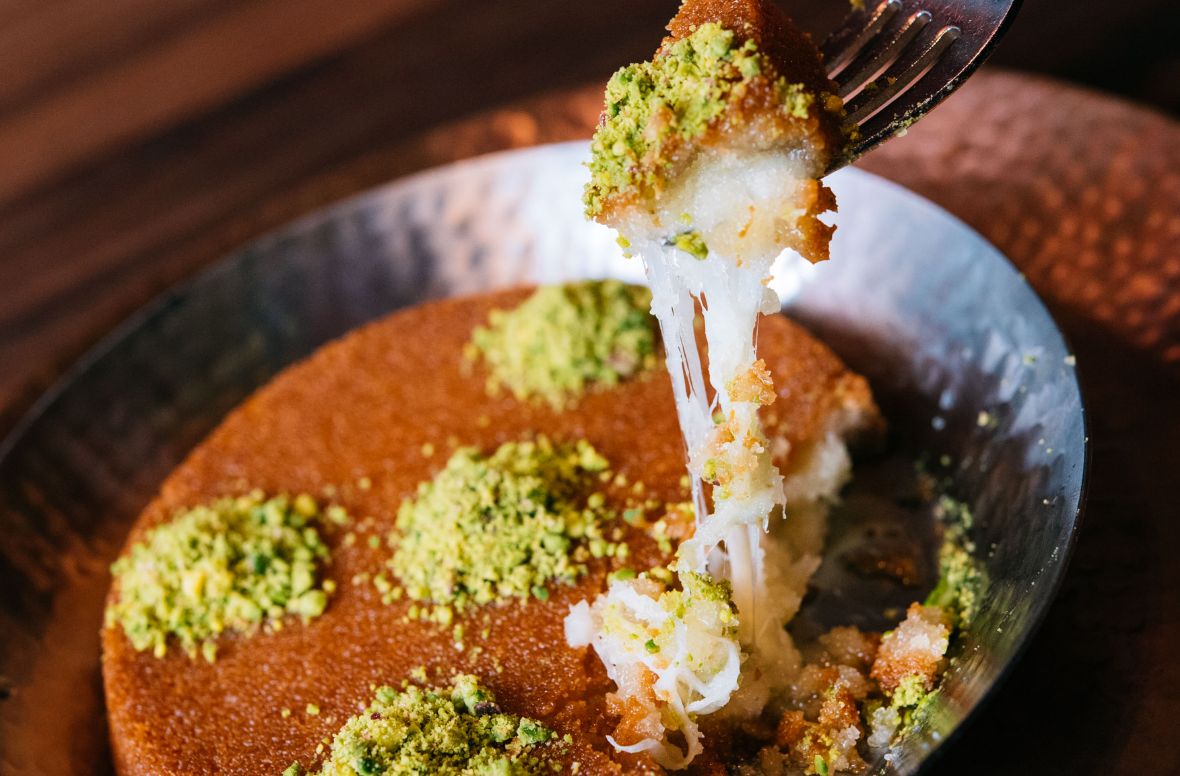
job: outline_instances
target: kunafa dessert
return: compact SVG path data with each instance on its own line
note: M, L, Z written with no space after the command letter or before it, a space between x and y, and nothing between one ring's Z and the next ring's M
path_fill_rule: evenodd
M789 630L822 559L828 514L852 474L853 449L879 439L885 426L866 381L783 314L768 282L772 263L785 249L823 261L833 229L818 218L836 203L819 179L842 147L841 110L814 46L772 3L759 0L685 1L652 61L624 67L611 79L589 166L585 212L618 231L620 244L643 262L649 286L593 280L427 303L363 327L283 372L233 412L172 474L138 520L115 566L103 634L103 673L116 768L121 775L217 773L372 776L411 774L828 774L860 772L928 711L955 630L971 622L982 577L971 559L970 512L953 501L939 502L946 523L938 586L881 634L842 625L798 644Z
M731 662L738 617L727 582L702 573L676 574L676 551L691 534L694 517L669 377L653 365L563 391L556 407L550 389L571 366L561 350L550 362L535 342L559 340L549 327L593 329L615 342L592 372L660 350L654 321L647 316L648 337L635 337L632 320L600 302L624 300L640 313L649 300L640 288L604 281L431 303L361 329L284 372L235 411L173 474L139 520L114 571L102 660L113 746L120 774L259 773L567 773L657 773L664 769L650 751L623 751L651 735L652 720L611 676L592 645L570 646L571 617L618 583L653 602L659 623L619 618L654 666L674 655L679 619L714 638L715 652L693 656L693 665ZM685 711L703 730L691 771L770 758L813 764L818 754L836 770L875 734L886 743L933 683L970 566L948 554L933 642L924 648L913 634L933 610L920 610L887 637L840 627L814 645L789 646L781 657L787 688L756 720L735 727L728 713ZM764 429L794 505L790 519L775 522L779 587L797 609L821 556L826 510L851 472L847 446L879 432L881 420L866 384L820 343L779 315L762 321L759 352L774 380L776 401L763 410ZM530 367L519 399L483 353L514 345L478 333L505 327L534 332ZM820 719L821 705L841 681L852 706ZM895 707L884 688L908 697Z

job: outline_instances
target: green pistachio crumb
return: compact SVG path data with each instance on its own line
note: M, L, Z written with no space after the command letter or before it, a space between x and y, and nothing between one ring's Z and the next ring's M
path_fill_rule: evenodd
M896 708L915 707L929 692L926 686L926 678L919 675L911 675L902 678L891 696L892 705Z
M444 776L530 776L551 771L550 740L554 733L536 721L504 712L498 705L495 696L472 675L458 675L450 687L425 689L410 685L400 691L390 687L377 688L373 702L361 713L351 718L335 736L319 776L405 776L428 773Z
M666 586L670 586L675 579L675 575L673 571L666 567L662 566L650 569L645 573L650 578Z
M934 513L937 518L948 526L948 530L959 530L968 531L974 526L974 517L969 505L946 494L940 496L935 506Z
M301 493L294 498L293 507L297 513L306 518L312 518L318 513L319 509L318 505L313 497L305 493Z
M681 574L681 581L686 593L695 598L716 603L726 603L732 601L732 592L730 584L727 580L717 579L707 574L689 571Z
M675 236L671 241L672 246L691 255L698 260L705 260L708 256L709 250L703 238L696 232L687 232Z
M523 743L531 745L543 743L549 740L554 733L531 719L522 718L517 727L517 735Z
M488 389L493 396L506 389L520 401L539 400L560 410L592 386L610 387L656 366L656 328L650 313L651 295L647 289L613 280L600 280L541 287L515 309L492 311L487 326L475 329L468 351L469 358L482 358L489 370Z
M305 708L306 714L310 716L318 716L320 713L320 709L318 705L313 703L308 703Z
M637 578L637 573L634 569L628 568L621 568L608 575L608 581L612 582L617 581L624 581Z
M942 495L935 506L935 515L943 525L943 540L939 552L939 580L924 602L927 605L940 607L949 614L954 627L961 628L969 626L977 612L985 580L984 571L974 556L975 545L968 535L974 521L973 515L968 505L947 495Z
M327 593L317 576L329 553L312 521L321 513L314 500L304 494L292 498L282 495L267 499L258 491L246 495L226 498L178 512L172 520L153 529L112 565L116 596L104 614L107 627L121 626L136 650L152 649L158 657L166 654L169 637L174 637L191 658L199 652L210 662L216 657L215 638L225 631L251 633L263 625L278 629L284 616L295 615L307 620L321 615L327 605Z
M603 555L617 546L603 538L602 523L615 517L602 500L592 498L598 475L609 463L587 442L557 444L542 436L535 440L505 443L489 456L469 448L458 450L433 480L420 485L416 498L403 503L398 512L396 549L388 565L399 578L408 598L426 604L409 612L411 619L447 620L471 607L507 599L549 598L549 583L572 584L587 568L572 557L577 547L596 546Z
M907 681L916 677L907 677L902 680L899 690L907 690L899 696L896 691L890 705L898 711L902 724L895 740L903 739L917 729L925 725L937 711L938 706L937 702L941 694L941 686L927 692L919 680L914 687L907 686Z

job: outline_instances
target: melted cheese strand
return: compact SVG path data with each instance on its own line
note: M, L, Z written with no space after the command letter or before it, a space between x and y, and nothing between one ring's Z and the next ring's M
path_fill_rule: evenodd
M639 245L653 293L653 313L661 326L680 424L687 446L697 514L695 536L681 547L681 567L701 571L721 565L757 573L761 555L751 548L751 539L762 532L744 530L752 523L764 528L772 511L783 502L782 476L773 465L772 457L758 418L759 402L734 392L730 387L757 367L753 334L759 313L778 309L777 298L764 284L771 260L738 262L714 256L702 261L672 247L650 242ZM694 323L698 299L709 346L708 376L714 399L707 399ZM713 492L713 512L708 511L703 497L705 480L724 480ZM725 544L736 562L724 563L724 558L709 560L718 544ZM744 596L741 580L732 579L738 599ZM713 417L720 412L723 422L719 425Z
M631 175L635 164L611 165L631 146L610 134L631 120L658 134L661 119L631 113L630 96L647 94L620 77L617 121L595 136L591 186L587 189L589 213L614 228L643 260L652 294L652 311L660 325L680 426L685 442L696 517L694 535L679 545L676 568L682 585L690 574L706 575L727 585L727 603L736 609L736 625L719 634L674 613L672 621L688 643L720 638L739 659L697 666L689 677L681 665L652 662L643 653L613 640L597 612L614 612L616 617L639 619L636 603L618 584L566 620L585 636L578 643L593 644L623 698L633 701L619 730L644 732L642 740L614 745L623 751L647 752L665 767L684 767L702 749L695 715L727 708L727 714L757 717L775 689L781 688L798 656L784 627L797 606L797 596L785 595L786 570L778 566L792 555L767 533L771 517L783 515L784 484L759 419L759 409L776 398L768 369L756 356L755 339L759 315L779 311L779 300L766 284L772 262L789 245L818 257L804 232L825 229L814 220L814 211L827 209L818 178L825 166L808 143L776 130L787 114L776 112L727 128L723 140L705 143L686 167L634 201L615 197L607 213L609 172ZM674 100L654 115L677 117L680 104ZM696 320L699 308L709 359L703 356ZM668 740L678 735L686 743L682 749ZM796 116L784 94L783 110Z
M649 593L641 596L631 585L616 583L592 605L580 603L567 618L567 637L571 645L592 644L623 697L637 701L650 727L664 732L625 744L609 739L620 752L646 752L667 769L684 768L703 750L696 715L715 712L733 701L734 713L756 717L767 701L780 655L793 652L783 627L787 615L770 590L766 560L771 545L767 530L769 520L784 504L783 478L774 465L770 445L759 421L759 408L775 399L769 373L756 356L755 339L758 316L779 310L778 297L765 285L776 251L742 259L711 255L703 260L656 237L632 241L645 266L652 293L652 311L660 326L681 429L685 440L696 518L694 535L679 547L677 569L682 585L691 574L726 580L737 621L718 632L714 622L663 610ZM644 633L667 628L675 634L675 659L646 653ZM695 323L699 308L708 345L707 372ZM667 739L675 731L685 740L683 749ZM691 654L715 656L690 665Z
M691 290L681 282L677 269L684 260L696 261L677 249L658 243L645 244L640 253L654 258L644 262L652 292L652 312L659 324L665 348L667 369L671 377L680 426L690 457L694 451L703 447L713 427L711 405L707 398L700 355L694 327L696 302ZM699 526L700 516L708 513L701 478L690 474L694 504Z

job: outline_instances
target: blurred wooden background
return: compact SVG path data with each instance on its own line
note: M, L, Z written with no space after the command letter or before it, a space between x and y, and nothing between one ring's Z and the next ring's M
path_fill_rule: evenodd
M339 195L376 183L397 170L363 165L363 160L433 126L523 97L605 78L618 64L647 54L677 4L675 0L2 0L0 15L0 431L68 363L105 331L155 293L252 235ZM1180 16L1173 0L1026 0L1020 18L995 57L997 63L1047 73L1116 91L1173 112L1180 110ZM785 0L784 4L808 30L827 30L847 9L846 0ZM338 179L337 186L310 185L326 176Z

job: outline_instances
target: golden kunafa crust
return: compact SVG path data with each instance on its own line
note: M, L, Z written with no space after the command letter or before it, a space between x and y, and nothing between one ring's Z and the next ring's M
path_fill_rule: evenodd
M103 673L116 769L125 776L222 773L278 775L294 761L315 764L317 747L372 697L371 685L399 685L423 665L432 683L445 684L456 672L474 673L494 691L504 711L529 716L572 738L562 773L576 760L583 774L643 773L650 768L631 756L615 754L605 739L618 722L606 710L611 684L593 651L567 647L562 622L571 605L604 590L609 561L591 561L589 573L574 587L553 586L548 600L484 607L465 619L465 650L457 651L451 630L405 618L410 603L403 599L386 605L371 582L352 583L355 575L381 572L391 549L366 538L390 533L399 505L438 471L456 446L474 446L487 451L540 430L556 441L586 439L626 478L604 488L608 501L620 505L640 481L647 496L667 502L684 502L684 455L667 374L660 369L611 390L589 393L567 412L485 395L485 372L463 360L464 345L493 308L512 307L528 295L522 290L422 305L358 330L284 372L233 412L168 479L134 526L128 547L179 509L256 488L270 494L307 492L345 507L354 523L322 531L332 551L327 576L339 585L324 614L304 625L296 619L277 632L222 636L213 664L171 648L163 659L134 649L118 627L103 630ZM760 351L770 367L778 396L766 432L789 440L791 451L804 450L839 413L852 413L871 423L878 415L864 380L850 373L827 348L780 315L761 321ZM664 561L654 542L632 529L630 567L644 568ZM694 772L719 772L724 739L715 735L693 766ZM361 540L346 542L349 530Z
M810 91L818 94L824 92L834 93L836 87L827 77L820 53L808 34L799 29L773 0L686 0L668 26L669 35L663 44L666 48L671 42L687 37L702 24L715 23L738 34L741 40L753 40L759 50L766 53L781 75L793 83L801 83Z

